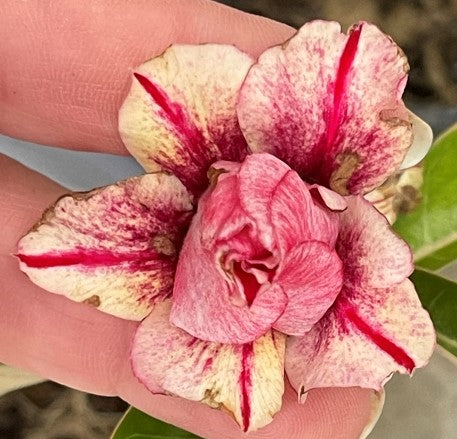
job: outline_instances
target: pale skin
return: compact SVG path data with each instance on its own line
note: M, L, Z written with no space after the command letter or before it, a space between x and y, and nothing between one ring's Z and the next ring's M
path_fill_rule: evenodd
M293 34L293 29L281 24L247 14L204 0L100 0L84 1L2 0L0 19L0 133L39 143L80 150L127 154L117 133L117 111L128 89L132 67L161 52L172 42L190 43L213 42L234 44L255 56L271 45L280 43ZM43 210L67 190L4 156L0 156L0 274L0 361L25 369L72 387L96 394L116 395L154 416L211 439L246 437L229 416L200 404L166 396L152 396L132 375L128 359L129 345L137 324L109 316L89 307L46 292L35 286L19 271L17 261L12 257L18 240L39 218ZM305 405L299 405L292 390L287 388L283 409L272 424L258 432L249 434L250 438L283 438L292 439L357 438L368 423L373 406L373 392L362 388L312 390Z

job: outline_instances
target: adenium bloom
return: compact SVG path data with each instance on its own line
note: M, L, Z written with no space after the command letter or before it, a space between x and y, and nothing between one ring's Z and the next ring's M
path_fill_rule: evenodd
M269 423L281 406L285 373L303 403L309 389L333 386L360 386L379 390L395 370L406 374L426 364L434 348L434 328L408 277L414 269L410 249L391 229L387 221L363 195L379 186L402 166L410 167L422 159L432 140L429 127L406 109L401 99L407 76L407 61L399 48L373 25L360 22L343 35L337 23L318 21L305 24L289 42L266 51L257 61L230 45L175 46L135 70L131 89L120 112L120 133L127 147L149 173L92 192L65 196L49 209L35 228L18 243L20 266L36 284L50 291L89 304L118 317L140 321L131 352L132 367L139 380L153 392L172 394L229 410L244 430L254 430Z

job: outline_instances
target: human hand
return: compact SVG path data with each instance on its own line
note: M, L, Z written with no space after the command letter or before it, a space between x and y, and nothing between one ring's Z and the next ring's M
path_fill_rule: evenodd
M0 38L2 42L2 64L0 76L0 131L8 135L46 144L102 152L126 153L117 132L117 112L128 89L132 67L161 52L172 42L198 43L207 41L234 44L256 56L267 47L286 40L294 31L286 26L238 12L214 3L198 0L182 2L174 1L133 0L113 3L106 0L76 3L68 0L46 5L38 0L23 2L4 0L0 17ZM1 198L0 203L0 221L3 239L0 244L0 361L15 365L85 391L107 395L117 395L144 411L207 438L236 438L245 436L228 416L199 404L172 397L152 395L133 377L128 359L129 345L138 324L115 318L88 307L42 291L23 275L12 257L18 240L38 219L43 209L66 190L3 156L0 161ZM305 405L298 405L294 392L288 387L282 410L271 425L249 436L253 438L357 438L368 422L376 399L371 391L359 389L324 389L311 391Z

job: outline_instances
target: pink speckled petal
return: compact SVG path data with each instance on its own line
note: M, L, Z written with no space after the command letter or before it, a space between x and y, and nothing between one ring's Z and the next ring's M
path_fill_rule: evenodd
M297 246L288 252L278 276L275 280L284 290L288 298L288 304L283 314L274 324L273 328L286 334L298 336L304 335L320 319L333 303L341 289L343 277L342 263L335 251L326 244L318 241L310 241Z
M195 194L200 194L208 185L207 172L210 164L219 159L238 161L242 161L247 151L246 143L240 130L236 114L235 105L240 86L253 62L250 57L232 46L208 44L199 46L187 45L175 45L166 50L162 55L147 62L136 69L131 89L120 111L119 118L119 130L126 147L147 171L156 170L160 167L174 174Z
M252 151L272 153L287 163L306 180L318 182L343 195L366 192L382 183L386 178L399 168L412 141L412 121L401 99L407 78L408 64L403 54L393 41L372 24L360 23L351 28L348 35L342 34L338 23L315 21L304 25L296 35L284 45L271 48L262 54L258 63L252 67L241 89L238 110L240 125Z
M341 228L336 248L339 255L344 264L344 284L349 287L354 287L359 290L367 288L388 288L400 283L412 273L414 267L411 250L407 244L393 232L386 218L370 203L360 196L345 197L348 205L348 209L340 214L340 222Z
M286 372L291 383L303 401L308 390L321 387L346 387L359 386L379 390L395 370L404 373L412 373L414 369L426 365L433 351L435 344L435 335L432 323L428 314L422 307L412 283L407 279L398 285L385 289L347 289L343 291L332 308L312 330L303 337L291 337L288 341L286 351Z
M247 218L238 212L236 200L229 197L236 196L236 192L227 189L227 197L223 203L218 205L219 209L210 209L206 204L210 194L206 192L200 200L199 210L193 220L182 249L177 268L173 293L173 306L171 314L172 323L200 339L224 343L244 343L252 341L267 332L285 309L287 298L279 285L272 286L268 281L260 288L251 305L247 302L246 297L239 292L238 284L234 281L229 269L225 272L222 267L221 259L223 254L208 247L208 236L213 234L212 224L220 224L228 210L233 211L233 217L227 219L226 228L219 232L219 237L225 233L227 237L235 234L236 230L242 230L250 225L245 222ZM232 249L244 253L248 259L252 251L252 239L237 237L232 242ZM217 221L206 222L202 220L203 214L209 215L208 210L214 215L221 215ZM230 185L231 179L236 177L231 176L219 182L216 190L225 191L225 184Z
M274 415L281 407L284 388L284 356L285 336L271 331L253 342L242 345L221 344L199 340L169 323L170 303L166 302L157 306L138 328L132 348L131 359L134 372L138 379L154 393L165 392L195 401L200 401L212 407L227 410L245 431L253 431L271 422Z
M192 201L186 189L177 178L161 173L156 173L133 178L86 193L65 195L45 213L42 219L18 244L18 256L21 270L25 272L34 283L51 292L64 295L73 300L95 306L102 311L125 319L140 320L148 314L154 305L171 295L175 265L180 246L192 214Z
M307 185L302 181L298 174L277 158L269 154L254 154L247 157L241 168L239 181L240 193L240 201L246 213L255 220L258 227L262 232L261 239L266 248L272 250L275 243L283 253L298 243L308 240L318 240L328 243L331 247L335 243L339 228L338 217L318 200L316 201L310 192ZM335 193L335 197L341 197Z

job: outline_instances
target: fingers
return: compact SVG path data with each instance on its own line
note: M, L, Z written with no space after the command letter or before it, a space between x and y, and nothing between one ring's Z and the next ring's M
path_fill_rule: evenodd
M210 42L234 44L256 56L271 45L280 43L292 35L292 28L263 18L249 15L207 0L130 0L126 1L96 0L47 2L40 0L21 2L13 0L2 0L0 19L0 40L2 44L2 62L0 66L0 133L40 143L84 150L120 153L126 153L117 132L117 113L129 86L131 69L161 52L172 43L193 43Z

